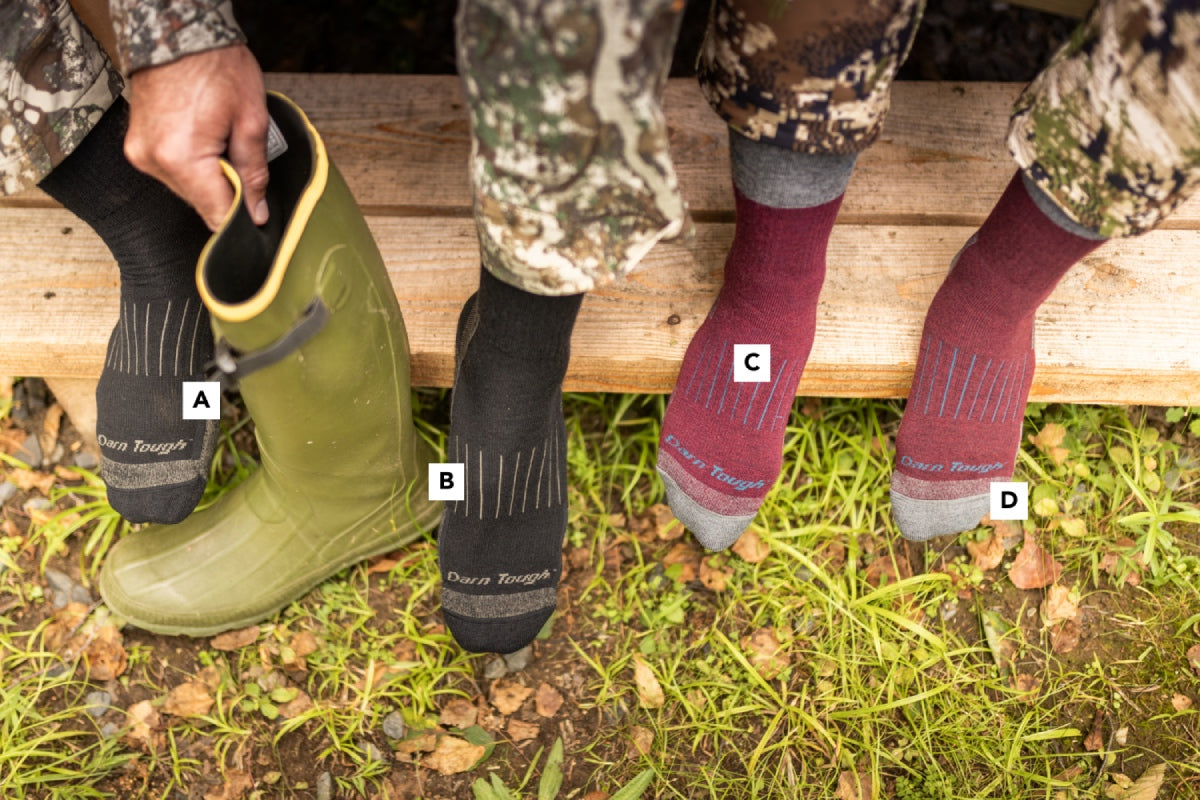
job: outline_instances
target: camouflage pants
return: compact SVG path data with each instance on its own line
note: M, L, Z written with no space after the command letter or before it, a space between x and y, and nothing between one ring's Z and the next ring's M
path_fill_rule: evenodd
M610 282L632 270L655 242L685 230L688 218L671 163L659 100L683 4L677 0L461 0L457 55L467 92L475 141L471 161L477 221L485 265L502 279L538 294L576 294ZM1009 144L1019 166L1079 224L1105 236L1137 235L1160 223L1200 182L1200 11L1195 0L1100 0L1095 11L1019 99L1010 125ZM734 133L806 153L847 154L862 151L876 139L888 107L890 85L913 40L924 0L715 0L698 68L703 93Z
M122 79L101 48L73 12L67 0L5 0L0 3L0 84L5 90L0 96L0 194L12 194L36 184L75 149L123 89Z

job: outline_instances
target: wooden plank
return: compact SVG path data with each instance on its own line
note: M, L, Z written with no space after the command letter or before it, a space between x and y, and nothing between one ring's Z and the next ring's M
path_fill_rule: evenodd
M397 76L269 74L268 84L293 96L313 119L360 204L371 214L468 216L471 203L466 166L469 148L467 117L458 78L451 76ZM878 142L861 156L839 218L843 224L901 224L980 225L1016 168L1004 143L1011 105L1021 88L1019 84L902 82L894 86L891 112ZM733 218L725 124L709 109L692 79L669 80L664 100L672 150L683 193L698 220L727 222ZM1163 226L1169 228L1200 228L1199 196L1181 207ZM0 200L0 206L52 207L54 201L36 191Z
M1192 312L1200 300L1200 274L1190 268L1200 247L1200 231L1169 230L1107 244L1074 269L1038 314L1038 363L1033 400L1200 405L1200 319ZM828 278L820 302L817 339L799 395L896 397L905 395L914 368L923 314L954 254L974 229L970 226L838 224L830 241ZM0 213L0 309L0 373L80 377L98 376L109 329L117 317L117 273L100 241L64 210L8 209ZM589 391L671 391L684 350L719 289L721 266L733 232L728 223L700 223L692 243L660 245L626 282L587 297L574 338L568 388ZM460 305L472 290L478 271L477 244L469 218L369 217L405 313L413 356L414 384L445 386L450 383L454 324Z

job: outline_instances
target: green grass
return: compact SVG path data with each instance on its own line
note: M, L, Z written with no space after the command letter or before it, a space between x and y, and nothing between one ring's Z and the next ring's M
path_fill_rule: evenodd
M913 800L989 797L1067 799L1097 796L1165 761L1164 797L1200 797L1200 728L1195 711L1172 706L1176 694L1200 701L1200 684L1185 654L1200 638L1200 432L1191 411L1087 406L1031 406L1025 433L1064 430L1058 445L1024 443L1017 479L1031 482L1031 531L1065 568L1061 582L1082 595L1081 644L1058 655L1036 612L1045 592L1016 590L1004 575L1015 548L999 568L980 573L961 547L991 531L971 531L927 551L930 571L896 579L902 548L889 515L888 482L899 403L864 400L808 401L790 417L782 478L753 525L770 553L756 564L735 555L705 556L685 537L672 540L636 527L663 497L654 469L662 397L588 394L566 398L571 500L567 550L583 564L570 574L573 604L561 611L539 652L555 669L579 676L562 766L575 798L597 788L612 792L648 769L653 775L645 798L844 798L858 779L879 797ZM335 796L368 797L415 767L376 760L383 718L398 710L411 733L432 729L450 699L487 697L483 657L461 653L437 617L436 548L427 540L410 547L390 570L374 575L363 565L345 571L259 627L254 643L231 651L215 650L208 641L126 636L131 665L119 682L160 705L170 690L210 665L217 676L211 709L197 717L164 717L155 748L145 749L100 734L80 706L91 685L80 670L52 674L37 631L0 617L0 786L19 772L21 797L74 797L63 786L110 786L101 779L139 768L145 796L166 796L207 776L253 771L263 797L311 797L313 764L333 775ZM39 570L68 551L84 577L92 576L123 526L104 504L97 480L85 473L82 483L55 492L59 514L4 550L15 565L0 578L10 611L40 604ZM489 753L458 785L465 794L475 780L531 797L546 768L549 742L512 746L500 727L480 734ZM418 391L418 428L435 449L444 446L444 395ZM228 435L205 502L252 470ZM663 702L644 702L633 675L640 660L662 689ZM686 572L698 566L725 573L725 589L712 590ZM1109 752L1086 749L1083 742L1098 711ZM293 647L303 633L319 642L298 671ZM285 719L277 708L301 692L312 706ZM312 763L302 776L288 771L297 753ZM1039 687L1030 694L1014 682L1026 675Z

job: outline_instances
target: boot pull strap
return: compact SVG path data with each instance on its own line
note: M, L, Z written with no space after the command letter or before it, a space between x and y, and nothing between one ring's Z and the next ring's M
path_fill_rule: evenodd
M316 335L324 327L330 316L329 309L319 297L311 301L295 324L276 341L256 351L242 352L233 347L223 338L216 342L213 359L205 367L206 376L211 380L220 380L224 389L230 389L240 380L250 374L280 361Z

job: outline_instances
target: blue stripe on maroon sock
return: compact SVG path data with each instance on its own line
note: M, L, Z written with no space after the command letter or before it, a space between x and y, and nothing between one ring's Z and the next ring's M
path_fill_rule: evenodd
M961 407L973 370L974 365L976 361L977 355L973 353L970 366L969 367L968 374L965 379L958 403L955 412L954 418L957 419L960 413Z
M724 355L728 346L728 342L724 341L722 349L717 364L714 370L712 383L705 404L705 408L708 409L712 398L712 394L720 374L720 369Z
M996 406L992 413L991 422L995 422L996 416L999 411L1001 403L1012 377L1012 373L1015 365L1011 361L1008 372L1001 387L1001 393L998 397Z
M760 430L766 414L769 409L775 392L782 380L783 374L788 362L786 358L781 366L766 402L763 411L755 430Z
M996 374L994 377L985 400L985 404L981 412L980 422L984 421L987 409L990 405L992 394L993 394L995 385L1002 371L1005 362L1002 358Z
M920 358L921 368L921 372L920 376L914 385L913 394L910 402L914 407L919 399L920 389L924 382L924 378L928 360L929 351L932 345L932 340L926 341L926 347L924 357Z
M993 359L989 359L982 374L981 374L972 405L968 413L968 421L973 416L973 412L981 389Z
M942 348L942 341L939 339L938 346L938 351L935 360L935 364L933 374L930 380L929 389L926 399L924 408L922 413L927 414L929 409L929 403L932 397L933 388L936 380L938 367L940 364L940 356Z
M711 341L712 340L706 338L706 340L699 359L698 359L688 383L688 384L684 391L684 396L688 397L693 383L700 368L704 364L704 359Z
M733 371L731 368L726 374L726 380L721 397L718 410L718 416L722 413L726 395L727 394L727 390L732 378Z
M958 348L955 347L952 354L952 360L946 380L938 416L943 416L946 398L951 384L957 357Z
M749 414L752 410L754 401L758 391L762 384L756 382L754 391L749 401L743 421L743 426L747 423Z

